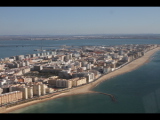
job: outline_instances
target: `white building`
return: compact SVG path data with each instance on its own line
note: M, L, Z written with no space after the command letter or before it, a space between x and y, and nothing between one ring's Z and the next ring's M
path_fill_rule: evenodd
M92 72L88 73L87 78L87 83L91 82L92 81L95 79L94 73L90 73Z
M25 68L23 69L22 70L22 74L24 74L28 72L30 72L30 68Z
M24 67L26 65L25 62L23 62L23 61L19 63L20 67Z
M33 87L27 87L28 89L28 98L33 98Z
M1 79L0 82L0 87L4 85L5 84L7 84L7 80L3 79Z
M24 59L24 55L18 55L17 57L16 55L16 60L23 60Z
M47 86L45 84L41 84L41 95L45 95L46 94L46 90Z
M28 88L26 87L20 87L19 90L22 91L22 98L24 99L28 99Z
M28 87L25 87L25 85L23 86L10 86L9 89L10 92L17 91L21 91L22 93L22 99L26 99L31 98L33 97L32 93L33 95L33 91L32 88Z
M3 94L0 95L0 105L3 105L8 103L17 102L17 101L22 100L22 92L20 91L13 91L15 92L11 92Z
M72 81L72 86L74 87L75 86L79 86L87 83L87 81L86 77L81 77L83 78L77 78L71 79Z
M37 85L33 85L33 95L36 96L41 96L41 85L39 84Z
M46 93L51 93L55 91L51 88L46 88Z
M105 67L103 69L103 73L107 73L111 71L111 70L110 66Z
M91 70L91 69L93 65L94 64L89 63L89 65L88 63L86 68L89 70Z

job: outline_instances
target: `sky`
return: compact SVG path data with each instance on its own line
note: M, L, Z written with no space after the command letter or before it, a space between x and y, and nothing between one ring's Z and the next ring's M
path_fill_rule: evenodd
M160 7L0 7L0 35L69 35L92 34L146 34L150 33L155 34L160 34Z

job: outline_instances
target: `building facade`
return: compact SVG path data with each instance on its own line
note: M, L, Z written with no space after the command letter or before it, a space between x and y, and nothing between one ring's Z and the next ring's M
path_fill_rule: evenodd
M15 92L11 92L3 94L0 95L0 105L3 105L8 103L17 102L17 101L22 100L22 92L20 91L13 91Z
M41 96L41 85L39 84L37 85L33 85L33 95L36 96Z

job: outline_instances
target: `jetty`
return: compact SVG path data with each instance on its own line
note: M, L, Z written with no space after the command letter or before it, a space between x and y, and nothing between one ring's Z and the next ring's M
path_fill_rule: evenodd
M109 98L111 98L113 102L117 102L116 101L115 97L111 94L100 92L95 91L91 91L91 93L96 93L106 95L111 97Z

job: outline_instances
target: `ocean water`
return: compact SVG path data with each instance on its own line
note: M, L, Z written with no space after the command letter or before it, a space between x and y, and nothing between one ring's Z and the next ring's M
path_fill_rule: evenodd
M69 96L64 97L55 99L40 103L20 109L11 113L160 113L160 73L159 75L160 67L160 50L151 57L150 61L142 66L135 70L115 77L105 81L96 86L93 90L95 91L102 92L114 95L116 99L116 102L113 102L110 97L105 95L94 93L88 94L84 94ZM160 44L160 40L156 40L126 39L118 39L100 40L97 39L93 40L79 40L49 41L45 41L44 45L51 45L52 42L55 45L64 45L62 44L71 45L109 45L132 44ZM39 48L40 45L37 44L37 41L21 41L21 44L30 44L34 43L34 45L38 47L36 48L32 46L25 47L19 47L18 49L23 49L18 53L21 54L27 52L33 52L31 50ZM5 55L13 55L8 50ZM13 42L12 40L13 44L17 44L18 41ZM10 49L17 49L11 47ZM87 43L81 43L85 41ZM8 47L2 47L5 49Z

